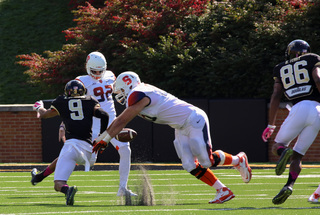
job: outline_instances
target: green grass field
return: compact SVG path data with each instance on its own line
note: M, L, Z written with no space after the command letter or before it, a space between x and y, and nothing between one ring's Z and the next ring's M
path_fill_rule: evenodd
M69 186L78 185L78 191L75 197L75 206L66 206L64 195L53 190L53 176L50 176L36 186L32 186L30 182L30 172L0 172L0 214L124 214L202 214L289 214L320 214L320 204L313 204L306 201L317 187L320 181L320 168L304 168L294 187L293 193L283 205L273 205L271 200L280 190L286 181L288 170L281 176L276 176L273 169L253 169L253 178L249 184L243 183L237 171L233 169L218 169L213 171L219 179L235 193L236 197L230 201L223 204L208 204L215 196L215 191L183 170L147 170L155 193L155 206L126 206L124 198L116 196L118 188L118 171L93 171L87 172L75 171L68 182ZM132 170L130 174L129 188L137 192L140 186L142 172L138 170Z

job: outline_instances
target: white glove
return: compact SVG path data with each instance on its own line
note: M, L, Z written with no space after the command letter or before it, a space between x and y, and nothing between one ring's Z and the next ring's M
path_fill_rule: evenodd
M43 108L44 106L43 101L42 100L35 102L35 104L33 106L33 110L37 111L38 112L40 108Z

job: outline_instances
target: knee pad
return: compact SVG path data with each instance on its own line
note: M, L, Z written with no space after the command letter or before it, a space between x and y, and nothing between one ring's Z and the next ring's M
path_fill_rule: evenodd
M191 161L187 162L183 162L183 159L182 161L182 165L183 169L190 173L190 172L196 168L197 166L197 164L193 161L189 162Z
M206 173L207 169L208 168L204 168L200 165L198 165L197 168L191 171L190 170L190 174L191 174L197 178L198 179L199 179Z
M217 150L213 152L213 155L215 163L214 163L213 167L215 167L219 165L219 164L222 165L224 164L225 160L225 156L224 152L220 150Z

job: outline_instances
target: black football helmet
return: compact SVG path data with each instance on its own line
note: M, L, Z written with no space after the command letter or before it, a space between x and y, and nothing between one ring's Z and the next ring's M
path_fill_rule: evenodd
M84 96L86 93L86 89L82 82L81 82L77 80L70 80L65 86L65 94L68 98L69 97Z
M310 53L311 51L311 49L309 45L306 41L298 39L289 43L286 50L285 55L286 60L291 60L289 59L295 58L302 55L306 53Z

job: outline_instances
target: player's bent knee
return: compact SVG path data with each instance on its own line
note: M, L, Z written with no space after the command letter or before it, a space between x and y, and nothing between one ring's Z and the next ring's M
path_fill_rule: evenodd
M206 173L207 169L208 168L204 168L200 165L197 165L199 166L191 171L190 170L190 174L194 175L197 179L199 179Z
M205 160L207 161L200 161L201 165L205 168L211 168L209 167L213 166L211 161L209 160Z
M190 173L190 172L196 168L196 164L193 162L189 162L187 163L182 163L182 165L183 169Z

